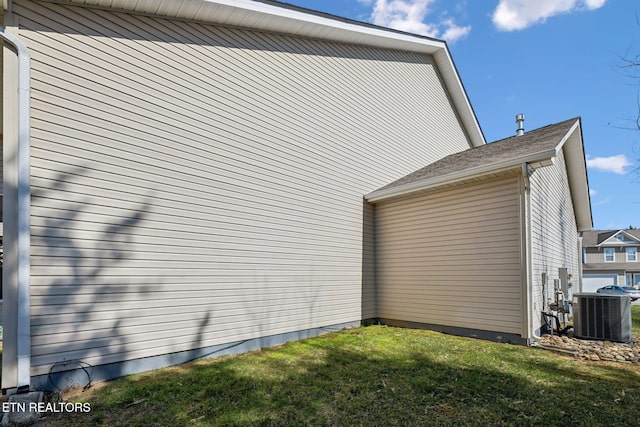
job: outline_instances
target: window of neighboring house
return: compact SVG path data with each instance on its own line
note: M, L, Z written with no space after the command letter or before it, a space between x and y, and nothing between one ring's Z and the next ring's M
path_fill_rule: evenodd
M627 262L636 262L637 260L637 248L633 247L634 248L626 248L626 258Z
M583 247L582 250L582 262L583 264L586 263L586 248Z
M624 236L622 234L618 234L616 237L617 240L620 241L624 241Z
M607 262L614 262L615 260L615 252L614 248L605 248L604 251L604 261Z

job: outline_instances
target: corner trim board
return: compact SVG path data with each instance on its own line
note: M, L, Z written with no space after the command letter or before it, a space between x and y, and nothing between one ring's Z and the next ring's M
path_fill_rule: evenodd
M0 38L15 47L18 57L18 111L17 198L18 215L17 220L17 271L18 283L17 306L17 320L16 324L17 336L16 350L17 356L17 388L26 388L30 386L31 347L30 324L30 182L30 60L30 55L26 46L17 36L6 31L4 27L0 27Z

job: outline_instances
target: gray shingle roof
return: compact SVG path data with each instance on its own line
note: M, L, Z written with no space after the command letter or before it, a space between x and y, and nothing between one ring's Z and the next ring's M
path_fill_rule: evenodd
M545 152L556 147L579 118L574 118L527 132L521 136L514 136L447 156L425 167L407 175L379 189L380 190L424 180L493 164L499 164L506 161Z

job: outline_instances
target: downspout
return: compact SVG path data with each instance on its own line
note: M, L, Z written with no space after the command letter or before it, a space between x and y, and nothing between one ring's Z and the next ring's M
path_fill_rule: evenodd
M534 304L534 299L532 293L532 285L531 240L530 236L531 232L530 189L531 185L529 177L529 166L527 162L522 162L522 168L523 180L524 184L521 210L523 215L522 230L522 237L523 265L524 269L523 282L525 288L523 294L524 299L523 306L525 310L527 323L526 330L527 335L526 339L530 341L531 337L538 340L540 336L536 334L533 326Z
M16 348L17 362L17 387L19 391L30 388L31 347L30 324L30 55L25 45L14 35L5 31L5 27L0 27L0 38L15 47L18 57L18 138L17 161L17 261L17 338Z

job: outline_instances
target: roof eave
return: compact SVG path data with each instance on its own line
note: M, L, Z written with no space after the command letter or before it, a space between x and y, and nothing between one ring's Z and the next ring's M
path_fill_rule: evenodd
M520 168L523 163L528 164L534 168L547 166L552 164L553 159L557 154L555 149L551 149L529 155L468 169L439 176L425 179L389 188L377 190L365 195L365 199L369 202L373 203L389 199L429 190L442 185L450 184L469 179L480 177L492 173L496 173L512 169Z
M389 199L429 190L436 187L454 183L469 179L518 167L525 163L533 169L550 165L561 150L566 150L565 159L577 230L580 232L592 230L593 226L588 181L582 136L580 119L576 119L575 123L568 130L555 147L551 149L519 157L447 174L392 187L380 189L366 195L364 199L373 203Z

